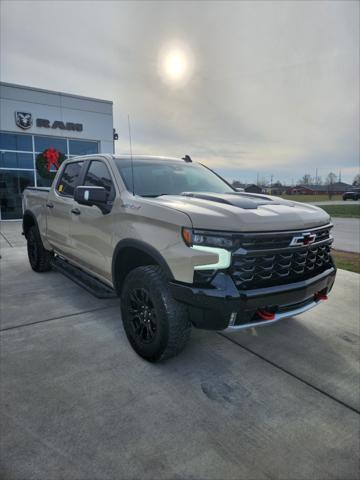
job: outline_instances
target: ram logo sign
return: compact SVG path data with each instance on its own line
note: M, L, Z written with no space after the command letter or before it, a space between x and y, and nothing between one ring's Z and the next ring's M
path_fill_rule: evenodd
M15 114L15 121L17 126L23 129L28 129L32 126L33 122L31 113L24 112L20 112L16 111Z
M80 123L68 122L57 120L51 122L50 120L41 118L36 118L35 123L36 127L50 129L57 129L70 131L83 132L83 124ZM16 125L22 129L30 129L33 125L33 121L32 114L27 112L23 112L15 111L15 119Z

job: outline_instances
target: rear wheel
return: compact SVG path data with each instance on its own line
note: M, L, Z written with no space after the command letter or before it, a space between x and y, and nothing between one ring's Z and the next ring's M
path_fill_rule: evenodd
M135 351L142 357L149 361L154 362L172 357L178 354L185 346L190 337L191 327L186 306L174 300L170 292L167 279L160 267L156 266L144 266L135 269L129 273L125 280L121 296L121 306L124 328L129 341Z
M29 261L32 269L37 272L42 272L49 271L51 268L50 260L51 262L51 252L50 252L44 248L39 231L36 225L32 225L27 233L27 248Z

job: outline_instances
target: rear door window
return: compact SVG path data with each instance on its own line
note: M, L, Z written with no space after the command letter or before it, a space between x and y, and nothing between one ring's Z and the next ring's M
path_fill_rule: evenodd
M75 188L78 184L78 182L83 163L82 161L80 162L73 162L66 165L63 172L57 185L57 192L61 195L73 197Z

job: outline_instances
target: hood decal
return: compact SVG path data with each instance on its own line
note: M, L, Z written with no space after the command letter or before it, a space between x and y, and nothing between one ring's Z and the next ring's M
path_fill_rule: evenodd
M257 197L253 196L242 195L241 193L235 193L222 194L202 192L184 192L180 195L182 196L200 199L234 206L244 209L257 209L261 205L278 205L279 203L269 198L261 196Z

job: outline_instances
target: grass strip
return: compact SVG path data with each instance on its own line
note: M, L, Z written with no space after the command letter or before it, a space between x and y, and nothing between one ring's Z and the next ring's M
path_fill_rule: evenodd
M360 204L353 204L349 205L327 205L319 206L333 217L357 218L360 218Z
M360 254L356 253L348 252L332 249L331 253L333 257L338 268L346 270L360 274Z

